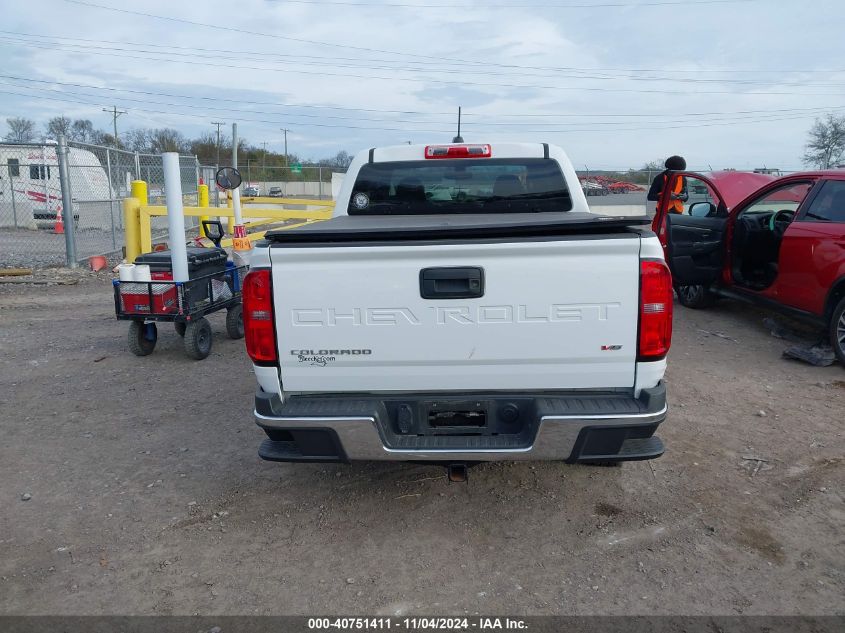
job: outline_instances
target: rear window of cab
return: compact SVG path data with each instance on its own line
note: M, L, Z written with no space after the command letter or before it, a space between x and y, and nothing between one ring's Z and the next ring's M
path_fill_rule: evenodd
M352 193L347 211L349 215L417 215L445 213L520 213L569 211L572 207L572 200L559 164L555 160L542 158L506 159L484 158L385 162L364 164L359 172Z

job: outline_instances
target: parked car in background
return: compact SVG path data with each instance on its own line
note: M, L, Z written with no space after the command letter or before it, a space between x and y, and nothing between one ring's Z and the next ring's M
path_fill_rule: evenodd
M767 175L734 173L736 178L756 177L765 183L732 207L716 182L717 177L678 171L673 177L686 177L689 191L699 191L699 199L688 203L683 214L667 213L670 187L665 187L652 225L664 246L679 301L685 307L700 308L711 306L719 296L741 298L826 327L837 359L845 366L845 170L829 170L794 174L775 179Z
M246 186L243 191L243 195L249 197L255 197L260 196L260 189L256 186Z
M283 195L282 188L278 186L274 186L269 189L268 196L271 197L279 197L279 198L283 197Z
M585 195L588 196L603 196L608 195L609 191L605 186L597 182L589 181L582 181L581 185Z

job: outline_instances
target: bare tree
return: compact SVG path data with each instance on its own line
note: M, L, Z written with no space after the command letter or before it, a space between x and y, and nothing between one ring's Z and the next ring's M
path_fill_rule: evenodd
M91 121L87 120L78 119L73 122L71 129L70 136L72 140L85 143L92 143L94 140L95 130Z
M150 151L154 153L171 152L183 152L187 151L189 147L189 143L181 133L176 130L168 128L157 129L151 130L149 134L150 142Z
M24 143L33 141L35 138L35 122L31 120L19 117L11 117L6 120L9 131L6 136L6 141L13 142Z
M340 150L332 160L332 166L343 169L347 169L351 163L353 158L349 153L344 150Z
M58 116L50 119L45 126L46 137L57 140L60 135L64 135L67 139L71 137L72 127L72 121L68 118L64 116Z
M825 118L816 119L809 132L809 137L805 148L804 163L820 169L828 169L834 167L845 153L845 116L839 117L829 114Z
M342 169L347 169L351 163L353 158L349 153L344 150L340 150L334 157L322 159L318 161L318 164L326 167Z
M137 128L128 131L124 136L125 143L127 148L133 151L142 152L146 152L150 151L150 146L151 142L150 135L150 130L143 128Z

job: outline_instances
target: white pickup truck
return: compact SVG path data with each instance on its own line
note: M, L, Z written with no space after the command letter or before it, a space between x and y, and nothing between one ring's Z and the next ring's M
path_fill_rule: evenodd
M332 220L271 232L255 246L243 290L246 343L259 385L255 400L255 422L268 433L258 452L263 459L279 461L404 460L443 463L459 474L466 464L495 460L553 460L608 463L659 457L665 448L654 432L668 411L663 380L672 327L672 284L660 243L648 226L649 218L618 218L591 214L572 165L561 148L539 143L405 145L367 150L355 157L343 182Z

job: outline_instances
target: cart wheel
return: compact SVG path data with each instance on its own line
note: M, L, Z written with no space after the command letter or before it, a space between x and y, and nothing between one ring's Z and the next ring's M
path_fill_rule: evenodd
M186 354L191 358L198 360L205 359L210 353L212 345L212 333L210 324L204 317L187 324L185 333L184 342Z
M129 327L128 340L130 351L137 356L146 356L153 352L157 341L157 328L154 322L145 324L141 321L132 321Z
M175 321L174 324L174 328L177 334L183 337L185 336L186 328L187 326L185 322Z
M232 339L242 339L244 336L243 313L242 304L237 304L227 310L226 323L226 328L228 336Z

